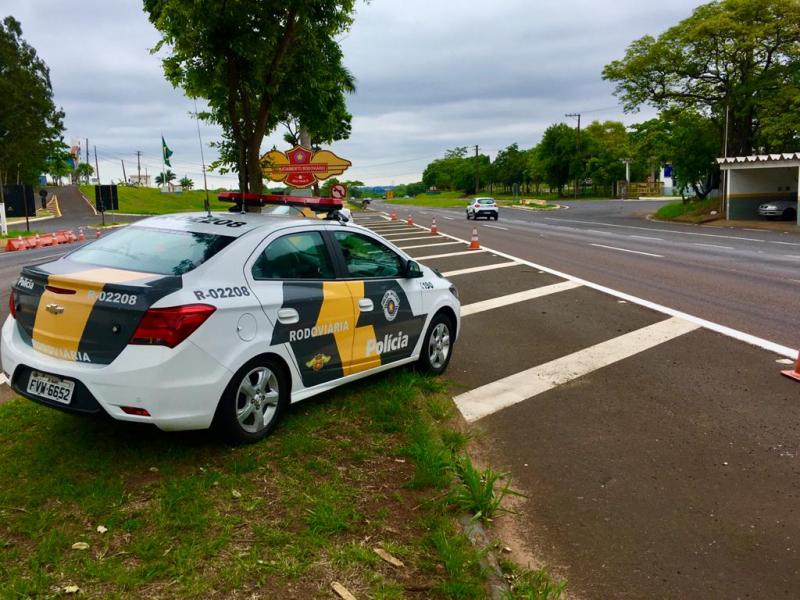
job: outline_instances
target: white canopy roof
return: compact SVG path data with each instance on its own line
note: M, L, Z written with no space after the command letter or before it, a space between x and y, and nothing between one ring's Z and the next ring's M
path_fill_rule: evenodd
M716 159L719 165L731 165L753 163L758 163L793 162L800 166L800 153L781 153L775 154L755 155L721 158Z

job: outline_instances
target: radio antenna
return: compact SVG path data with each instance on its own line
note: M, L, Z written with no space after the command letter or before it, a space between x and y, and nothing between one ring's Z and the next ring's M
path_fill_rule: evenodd
M204 203L204 209L209 217L211 217L210 202L207 183L206 170L201 133L199 123L199 114L198 114L196 98L194 98L195 116L197 127L198 138L200 149L205 196Z

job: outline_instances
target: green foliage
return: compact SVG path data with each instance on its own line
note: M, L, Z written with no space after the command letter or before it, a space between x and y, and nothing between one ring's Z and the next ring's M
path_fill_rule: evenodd
M503 600L559 600L564 594L566 587L566 582L556 582L545 568L535 570L521 569L511 562L506 560L500 560L500 567L509 584L509 591L503 594Z
M623 59L614 61L604 68L603 77L616 83L616 93L623 101L627 110L633 111L645 103L662 110L686 111L712 117L717 151L722 148L726 108L730 109L730 154L748 154L755 152L800 150L800 114L798 100L800 93L800 3L795 0L720 0L700 6L686 19L655 38L649 35L631 43Z
M77 165L75 172L75 176L80 180L82 179L88 183L89 178L94 174L94 167L90 164L86 162L82 162Z
M709 215L710 211L719 209L719 199L707 198L702 200L676 202L667 204L659 208L655 214L656 218L666 220L694 221L701 217Z
M261 192L263 185L260 161L260 149L264 136L282 122L301 121L317 141L340 139L349 135L350 119L344 104L344 94L354 89L353 76L344 68L338 38L351 26L355 0L294 0L287 2L265 2L258 0L144 0L144 9L162 36L154 51L168 47L170 53L163 61L165 76L173 85L182 87L190 97L201 97L207 100L210 111L199 116L222 126L224 140L219 144L220 160L214 166L221 169L235 168L242 191Z
M545 131L537 151L539 163L543 180L552 187L556 188L560 191L566 183L575 177L578 171L579 163L576 130L563 123L552 125Z
M497 472L490 468L480 471L476 469L468 455L463 455L453 460L453 468L459 480L459 484L451 490L449 501L461 510L473 514L474 518L487 521L492 519L499 510L505 497L510 494L517 494L511 490L509 479L501 484L500 482L507 478L507 474Z
M175 180L177 176L171 170L167 169L165 173L160 173L156 176L154 180L157 185L162 186Z
M46 161L45 171L51 176L52 180L60 185L63 177L69 176L72 172L71 161L72 157L70 153L69 148L65 143L60 141L53 144L51 152Z
M622 160L631 157L631 143L630 136L623 123L615 121L600 122L596 121L590 124L582 134L582 154L585 158L585 166L584 176L592 179L595 184L605 186L612 186L615 182L625 179L625 167Z
M182 177L179 182L183 190L189 190L193 189L194 185L194 181L187 176Z
M63 144L61 140L64 114L54 106L49 69L38 56L35 49L22 39L22 25L9 15L0 24L0 178L4 184L13 182L18 169L22 183L35 183L39 175L52 167L61 176L67 175L62 162ZM54 163L48 164L49 157L54 159Z
M435 160L427 166L423 173L422 182L427 190L433 188L440 190L458 190L468 193L475 193L476 159L478 165L477 169L480 181L485 183L489 180L490 172L490 158L486 155L473 156L469 155L467 147L457 147L445 152L444 158Z

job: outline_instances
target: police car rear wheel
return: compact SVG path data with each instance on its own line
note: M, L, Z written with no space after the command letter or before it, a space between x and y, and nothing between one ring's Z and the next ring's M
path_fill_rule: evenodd
M452 346L451 339L453 325L445 314L438 314L433 319L428 330L419 360L418 367L424 372L437 375L442 373L446 368L450 359Z
M288 403L288 384L282 368L273 360L265 357L254 359L241 368L232 379L221 401L217 417L224 434L233 442L254 442L264 438L272 432L281 418Z

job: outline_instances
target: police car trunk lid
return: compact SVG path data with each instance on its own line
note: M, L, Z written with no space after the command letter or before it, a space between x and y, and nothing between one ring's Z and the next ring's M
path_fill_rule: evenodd
M34 267L25 267L13 288L16 305L16 318L21 337L38 352L64 360L102 365L109 364L119 355L128 343L147 309L156 301L181 288L181 277L169 276L82 264L63 259L56 262Z

